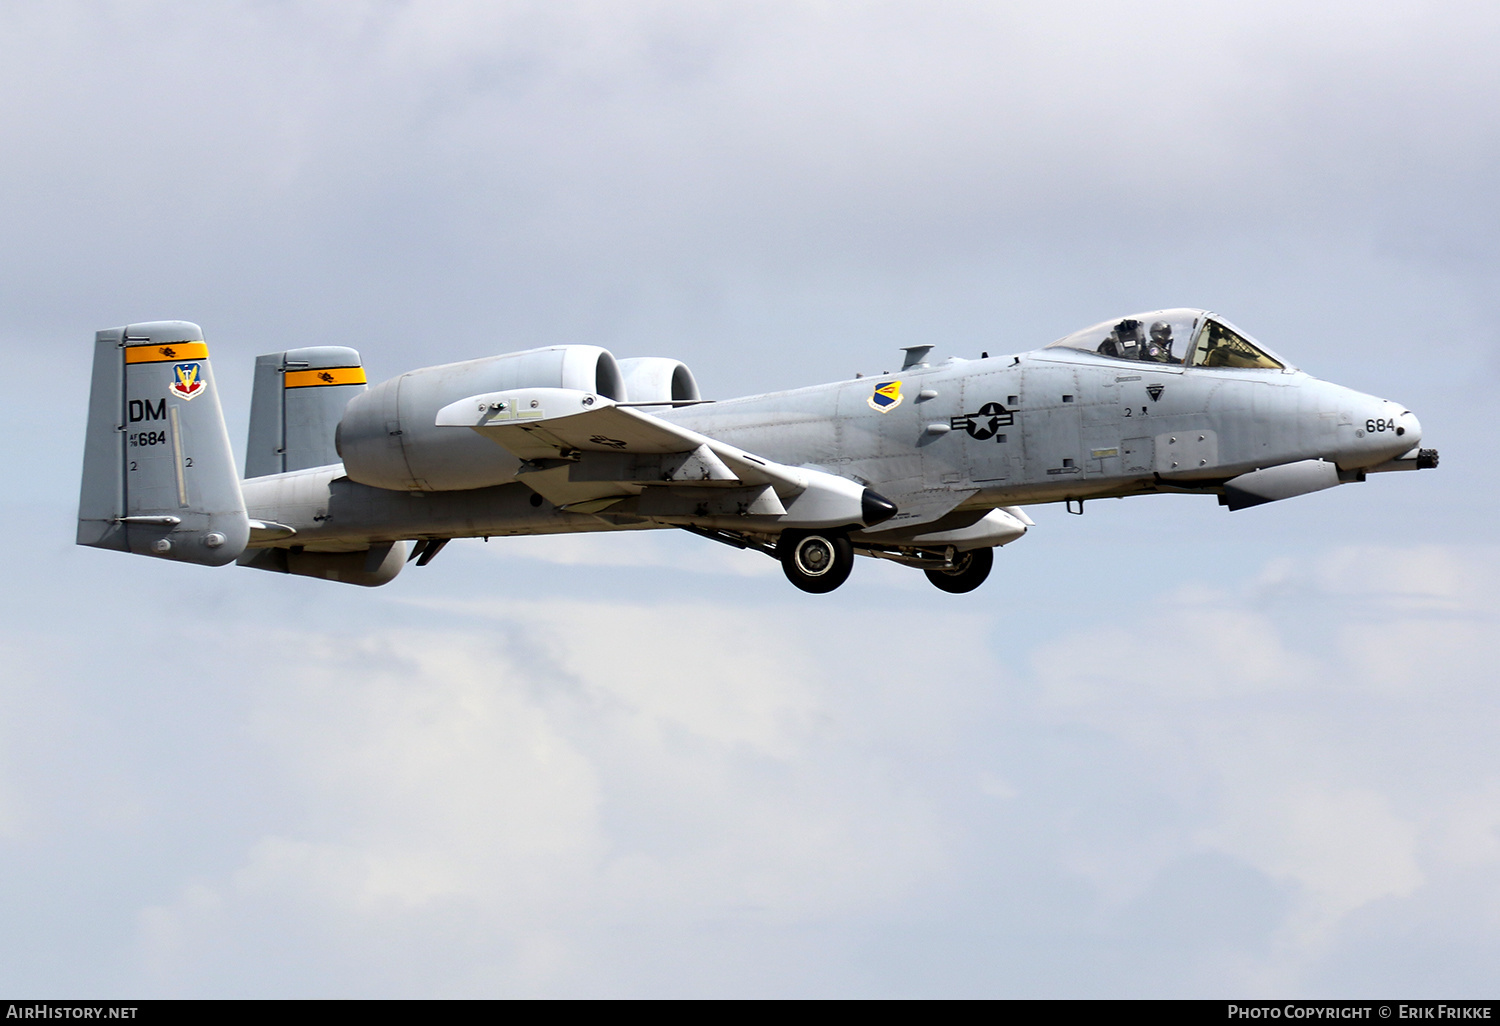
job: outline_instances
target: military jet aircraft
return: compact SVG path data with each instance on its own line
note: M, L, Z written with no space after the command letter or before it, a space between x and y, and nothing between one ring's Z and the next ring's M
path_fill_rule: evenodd
M414 370L369 388L358 352L337 345L294 349L257 358L244 480L237 474L202 331L182 320L135 324L97 332L77 537L78 544L207 565L230 564L374 587L392 580L408 560L424 566L453 538L670 528L774 556L793 585L811 593L831 592L847 579L858 553L921 569L938 589L961 594L979 586L991 570L994 551L1034 527L1023 506L1061 501L1078 513L1087 499L1159 493L1212 494L1232 511L1364 479L1370 473L1436 467L1437 451L1422 448L1419 420L1403 406L1308 376L1219 316L1200 309L1170 309L1109 320L1020 355L929 361L932 345L908 346L900 371L742 398L707 402L687 366L666 358L617 359L596 345L562 345Z

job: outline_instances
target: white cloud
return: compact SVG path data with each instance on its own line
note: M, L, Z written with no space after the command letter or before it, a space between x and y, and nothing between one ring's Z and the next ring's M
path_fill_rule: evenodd
M1296 888L1292 910L1279 928L1277 950L1264 965L1273 987L1295 988L1342 939L1350 916L1387 900L1421 901L1433 882L1458 865L1496 865L1494 771L1476 745L1483 729L1453 731L1457 719L1494 706L1485 684L1500 643L1490 625L1500 604L1500 554L1431 545L1412 548L1345 548L1300 565L1277 559L1239 591L1182 590L1133 619L1134 631L1115 626L1066 637L1037 651L1036 664L1050 716L1080 723L1125 742L1150 769L1152 784L1200 810L1191 830L1164 851L1081 854L1072 864L1119 903L1184 846L1222 852ZM1435 759L1424 740L1434 732L1452 740Z
M565 534L493 539L482 552L485 556L498 559L528 559L569 566L660 567L716 574L763 577L781 573L779 564L761 553L706 542L671 531L622 531L596 534Z
M1297 909L1282 928L1292 966L1305 965L1310 958L1325 954L1343 918L1381 898L1410 896L1427 881L1417 861L1418 824L1397 814L1388 795L1364 788L1327 789L1314 782L1267 774L1258 778L1227 781L1222 821L1201 833L1200 842L1240 858L1278 880L1290 880L1299 886Z
M818 750L829 724L828 665L789 616L742 611L728 620L718 610L550 602L481 610L478 631L398 631L318 642L288 635L279 645L298 658L264 671L253 716L277 776L301 808L251 845L239 867L216 880L187 883L175 901L142 912L139 962L168 993L212 989L233 975L223 961L239 935L261 931L270 908L296 936L320 922L339 938L328 952L301 954L335 973L357 950L376 960L394 957L389 938L426 934L435 922L463 917L467 938L448 939L422 959L433 978L413 992L393 982L376 990L397 994L469 986L442 964L470 965L480 949L544 950L545 957L514 953L493 964L492 985L540 993L589 991L589 974L630 990L611 967L624 953L597 949L613 930L671 932L720 919L790 926L896 902L943 861L942 831L920 799L858 755L829 762ZM901 673L900 660L882 666L873 684ZM714 966L711 951L687 959Z
M282 984L285 993L633 993L740 992L772 964L786 987L820 973L832 988L869 986L869 968L829 951L795 971L779 961L792 937L854 921L904 922L924 906L960 931L980 911L967 896L997 887L1021 918L998 928L1005 944L1025 943L1027 919L1043 915L1065 937L1161 915L1253 916L1264 923L1203 936L1192 982L1151 976L1164 935L1134 948L1151 993L1304 992L1355 943L1447 907L1460 877L1473 895L1470 929L1493 930L1500 889L1476 876L1500 862L1500 782L1467 736L1434 763L1417 740L1393 743L1389 718L1409 701L1410 687L1370 687L1355 656L1297 633L1337 618L1343 596L1364 596L1393 633L1490 606L1498 592L1494 553L1457 562L1449 548L1333 551L1299 569L1274 562L1242 583L1183 588L1147 603L1172 637L1088 631L1033 646L1035 675L1014 679L974 645L936 649L924 639L983 636L1002 620L974 609L958 617L827 606L815 622L787 608L565 601L424 602L447 629L398 628L314 642L289 634L278 647L299 657L270 668L256 688L254 722L272 775L296 800L219 875L184 883L176 898L140 913L138 962L164 992L221 992L245 939L284 931L290 957L316 967L319 981ZM1468 642L1468 660L1448 663L1433 688L1493 706L1473 662L1493 654L1493 642ZM712 925L728 937L763 936L733 966L686 941ZM1178 874L1207 856L1241 869L1202 890L1174 898ZM1030 985L995 981L1002 992L1079 993L1063 966L1046 964ZM1046 779L1067 736L1092 738L1071 778ZM1281 905L1234 912L1256 878ZM419 974L361 977L354 969L415 959ZM863 635L910 639L861 664ZM1439 707L1403 724L1419 734L1451 718ZM1209 903L1201 912L1153 912L1162 901ZM1125 979L1103 976L1089 993L1125 993ZM993 688L1006 698L964 731ZM1061 914L1079 881L1091 898ZM1108 618L1115 605L1101 600L1080 611ZM967 799L947 792L948 775L961 775Z

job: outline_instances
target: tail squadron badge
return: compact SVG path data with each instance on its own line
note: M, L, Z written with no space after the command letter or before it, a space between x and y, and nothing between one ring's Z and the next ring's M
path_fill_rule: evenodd
M885 413L895 408L901 404L903 397L901 393L901 382L897 380L877 384L872 394L868 397L867 401L870 407L878 412Z
M174 379L167 388L172 394L186 400L194 399L205 390L201 365L197 362L176 364L173 367Z

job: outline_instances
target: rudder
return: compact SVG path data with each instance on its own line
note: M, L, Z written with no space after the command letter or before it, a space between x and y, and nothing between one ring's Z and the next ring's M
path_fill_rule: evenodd
M223 565L235 560L249 540L249 525L202 330L186 321L162 321L97 331L76 541L80 544L207 565Z

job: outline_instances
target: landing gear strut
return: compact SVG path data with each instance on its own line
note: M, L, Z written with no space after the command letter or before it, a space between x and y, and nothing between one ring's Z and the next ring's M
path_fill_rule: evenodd
M937 587L946 592L958 594L970 592L979 587L986 579L992 569L994 557L992 548L980 548L958 554L954 559L952 568L931 568L924 571L929 580Z
M788 531L783 532L777 544L776 553L790 582L801 590L812 593L827 593L839 587L848 577L852 569L854 558L853 546L846 534L835 531Z

